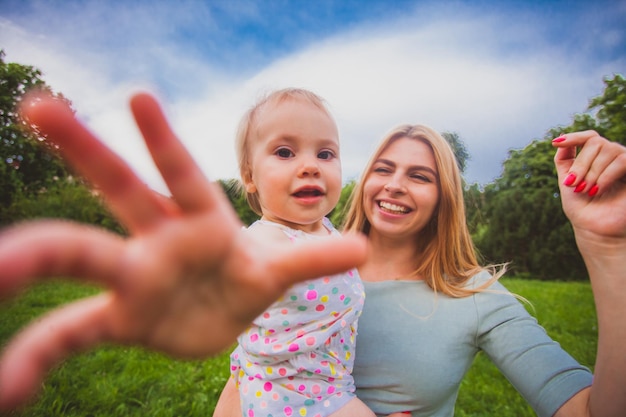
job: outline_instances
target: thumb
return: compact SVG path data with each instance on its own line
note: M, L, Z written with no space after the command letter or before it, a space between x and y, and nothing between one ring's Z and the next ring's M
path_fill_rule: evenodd
M288 286L294 283L323 276L337 274L347 271L360 265L365 261L367 252L367 242L365 236L355 235L348 235L341 237L325 239L321 241L299 243L290 247L276 259L280 276L276 278L284 285Z
M569 172L575 160L576 154L576 147L558 147L554 157L554 161L556 169L560 181L561 183L564 178Z

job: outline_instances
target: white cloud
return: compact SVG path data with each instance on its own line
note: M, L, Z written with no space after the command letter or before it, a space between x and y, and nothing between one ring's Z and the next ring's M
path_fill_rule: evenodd
M229 178L238 175L232 142L238 118L264 90L287 86L310 88L327 99L338 122L342 137L344 176L351 179L357 176L378 139L393 126L402 123L426 123L437 129L457 132L465 142L472 156L467 174L469 181L487 182L497 176L508 149L522 147L556 125L569 123L572 114L583 111L589 98L602 92L602 76L626 68L625 60L590 66L583 54L572 56L541 39L539 30L525 22L513 23L505 16L476 17L468 14L449 14L431 19L418 11L395 22L383 22L321 39L306 48L285 56L250 76L250 68L244 66L239 73L223 73L211 63L203 62L191 49L167 41L171 27L159 28L147 15L135 22L129 14L119 30L136 24L125 45L109 45L96 51L88 49L89 43L106 45L107 34L97 27L89 28L89 42L79 42L55 36L54 31L38 34L7 20L0 20L0 40L9 60L42 68L49 85L72 99L79 114L98 135L133 166L143 179L161 191L165 191L132 122L127 104L131 90L148 89L164 98L164 107L178 133L207 174L214 178ZM162 23L169 9L160 8L155 22ZM58 33L76 33L75 29Z
M356 178L378 139L393 126L402 123L426 123L440 130L457 131L466 143L472 155L468 176L470 180L488 181L499 175L501 163L506 157L508 149L522 147L557 124L568 124L571 114L583 111L590 96L600 92L602 72L597 70L593 73L580 71L584 66L572 61L565 69L560 63L565 59L551 51L540 50L516 54L509 50L505 59L497 52L505 46L493 34L498 32L497 20L485 28L485 21L468 21L452 26L434 25L424 28L377 31L366 31L334 37L276 62L233 90L252 102L256 91L292 85L310 88L328 100L340 126L342 137L344 172L346 178ZM478 43L481 48L470 48Z

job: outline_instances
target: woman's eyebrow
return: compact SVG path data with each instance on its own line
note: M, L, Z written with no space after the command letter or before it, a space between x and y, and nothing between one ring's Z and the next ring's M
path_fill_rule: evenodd
M433 176L438 177L438 175L436 171L431 168L427 166L420 165L416 165L416 166L411 167L411 170L420 171L426 171L432 174Z
M395 163L393 161L385 159L380 158L375 161L375 165L377 163L381 163L390 166L395 166Z

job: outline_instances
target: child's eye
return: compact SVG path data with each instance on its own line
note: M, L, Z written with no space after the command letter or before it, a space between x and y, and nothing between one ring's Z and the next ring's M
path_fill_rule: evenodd
M293 156L294 155L292 151L287 148L279 148L275 153L278 157L283 158L289 158Z
M331 151L329 150L325 150L318 153L318 158L325 160L327 160L331 159L335 157L335 154Z
M383 174L388 173L392 171L388 168L384 167L378 167L373 169L373 172L378 173L379 173Z

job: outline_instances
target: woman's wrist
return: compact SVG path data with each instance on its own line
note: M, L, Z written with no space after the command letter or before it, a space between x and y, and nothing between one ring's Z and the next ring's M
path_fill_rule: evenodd
M607 260L613 259L620 260L626 257L626 236L600 234L586 230L574 228L574 231L577 245L581 254L584 258L591 257L601 259L607 258Z

